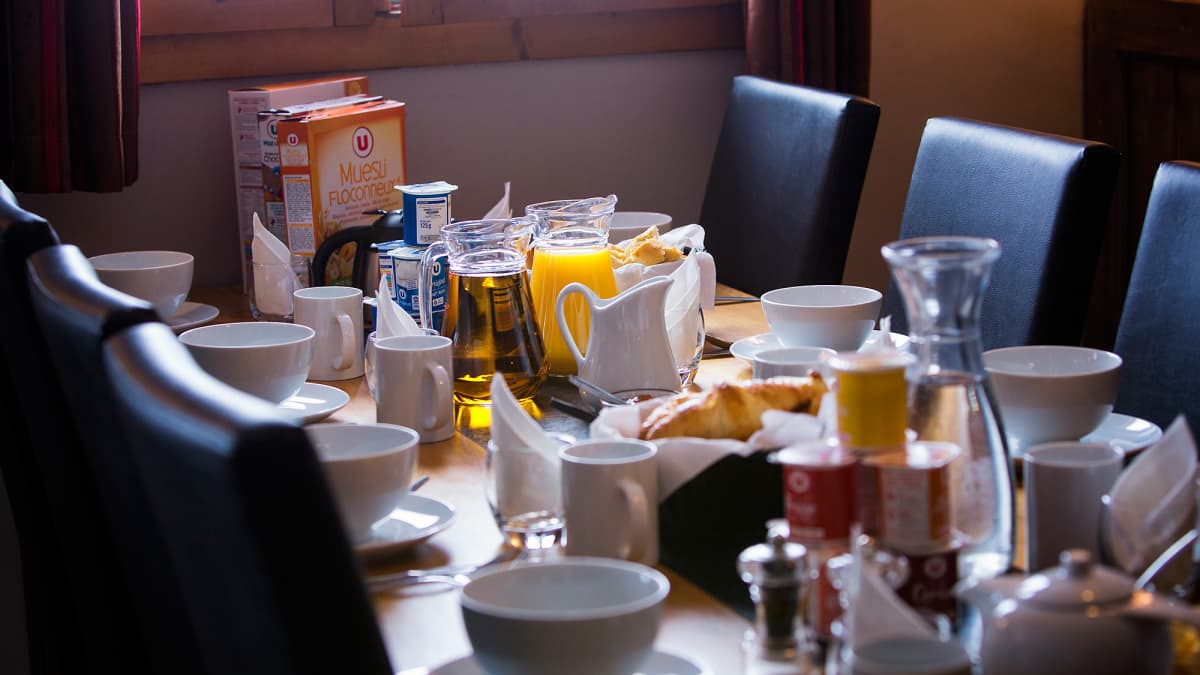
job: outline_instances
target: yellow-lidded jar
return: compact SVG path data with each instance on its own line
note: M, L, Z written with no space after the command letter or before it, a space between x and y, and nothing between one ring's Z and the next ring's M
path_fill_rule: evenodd
M913 359L910 355L893 351L859 353L840 353L829 361L829 367L834 371L839 435L844 446L853 450L873 452L903 448L906 441L907 417L907 392L906 369Z

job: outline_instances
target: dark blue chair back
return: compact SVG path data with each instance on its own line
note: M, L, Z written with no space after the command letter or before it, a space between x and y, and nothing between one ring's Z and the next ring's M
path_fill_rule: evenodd
M388 675L392 673L374 615L319 463L304 431L283 419L274 406L226 386L203 372L164 324L139 324L113 334L104 345L104 362L112 381L119 411L154 516L159 522L210 675L321 675L345 673Z
M879 117L879 107L867 99L741 75L734 80L711 169L700 218L705 230L705 244L714 257L719 281L756 295L775 288L806 284L840 284Z
M111 575L104 580L94 579L89 588L97 597L88 598L96 613L104 612L107 618L92 616L91 621L102 621L137 646L154 673L202 673L195 637L186 616L160 529L150 511L123 429L119 426L112 387L102 363L102 341L107 335L139 323L159 321L150 304L104 286L83 254L73 245L50 246L32 255L27 263L30 292L38 325L50 350L53 368L43 376L57 382L67 405L59 414L59 423L77 431L77 446L59 448L60 462L79 464L87 469L90 485L61 485L62 521L57 524L71 540L79 543L67 558L67 564ZM56 474L45 477L48 483L60 481ZM100 597L101 592L117 596L113 599ZM93 514L91 518L78 518L79 513Z
M928 120L921 139L900 228L900 239L945 235L980 236L997 240L1002 246L982 307L982 336L984 349L1027 344L1079 344L1120 159L1113 147L1100 143L957 118L935 118ZM906 333L908 324L901 295L893 279L885 296L883 315L892 315L892 329Z
M5 324L0 362L0 413L6 439L0 445L0 462L19 541L23 582L29 663L32 673L139 673L146 670L137 631L128 631L134 625L116 561L104 554L110 549L104 518L98 517L91 471L81 452L80 430L71 423L66 400L54 370L49 349L34 315L25 266L33 254L57 247L58 239L51 226L43 219L19 208L12 192L0 182L0 312Z
M1200 295L1200 179L1200 164L1189 162L1167 162L1160 165L1153 184L1115 343L1115 350L1123 359L1120 388L1114 410L1152 421L1165 429L1178 414L1184 414L1192 430L1200 430L1200 319L1194 306Z

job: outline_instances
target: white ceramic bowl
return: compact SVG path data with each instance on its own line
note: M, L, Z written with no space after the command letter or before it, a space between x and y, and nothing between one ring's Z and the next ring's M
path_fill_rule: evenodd
M334 495L343 524L352 541L356 543L368 541L372 535L372 526L393 511L411 484L416 461L419 436L414 430L401 426L385 424L317 424L308 426L305 430L319 458Z
M296 393L307 378L313 355L314 331L309 327L290 323L268 322L242 322L211 325L189 330L179 336L180 341L187 346L196 362L207 372L230 386L275 403L281 402Z
M769 291L762 296L761 303L771 330L786 347L822 347L840 351L851 351L859 349L867 339L878 317L883 295L874 289L844 285L807 285L781 288Z
M1021 346L990 350L984 353L984 363L1009 442L1019 448L1052 441L1077 440L1096 429L1111 411L1116 397L1122 360L1117 354L1097 349L1066 346Z
M194 260L191 254L172 251L131 251L94 256L89 259L99 278L105 285L151 303L162 319L168 319L174 315L187 296L192 282Z
M616 243L636 237L652 226L657 225L660 235L670 230L672 226L672 217L667 214L652 212L619 211L614 213L609 226L609 242Z
M775 349L767 349L755 354L752 361L752 376L756 379L763 379L780 376L808 376L812 370L825 377L830 377L829 360L836 356L836 350L819 347L787 347Z
M636 563L603 558L571 557L554 562L525 564L481 572L462 589L461 604L465 626L478 662L490 675L611 675L617 673L633 673L652 652L669 583L663 575L652 568Z

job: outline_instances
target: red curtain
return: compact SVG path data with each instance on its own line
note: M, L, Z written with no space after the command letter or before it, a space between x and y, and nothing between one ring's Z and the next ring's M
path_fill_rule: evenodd
M5 0L0 16L0 115L0 178L18 192L119 191L136 180L140 29L139 0Z
M869 77L870 0L745 0L747 68L749 74L845 93L867 96Z

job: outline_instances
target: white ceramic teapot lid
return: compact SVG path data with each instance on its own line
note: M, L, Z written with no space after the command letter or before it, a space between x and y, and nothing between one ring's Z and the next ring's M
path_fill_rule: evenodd
M1106 567L1096 564L1090 552L1082 549L1074 549L1061 552L1059 566L1031 576L1020 584L1017 590L1017 599L1040 605L1064 609L1081 608L1091 605L1129 602L1133 591L1133 581L1126 576Z

